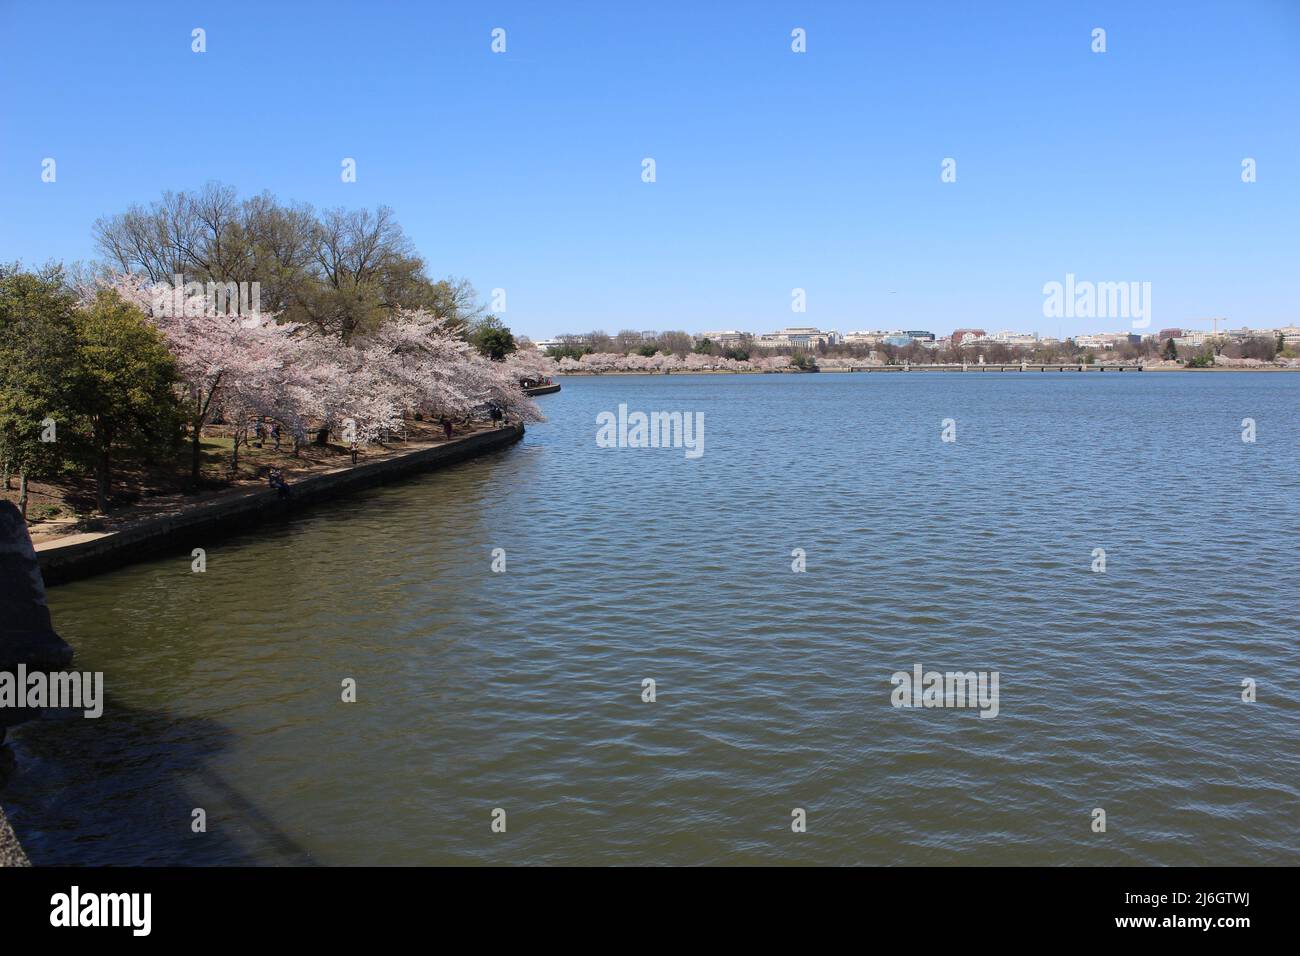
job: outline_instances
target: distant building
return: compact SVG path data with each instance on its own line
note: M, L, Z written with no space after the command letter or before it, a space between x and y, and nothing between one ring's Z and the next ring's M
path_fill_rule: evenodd
M1180 328L1167 328L1160 331L1158 335L1158 339L1162 341L1169 338L1180 338L1183 334L1183 330Z
M1074 343L1077 348L1092 349L1114 349L1115 342L1102 335L1082 335L1074 337Z
M706 338L712 343L727 348L742 345L752 337L749 333L738 330L723 330L719 331L709 331L703 332L696 336L696 342Z
M957 329L952 334L951 339L952 345L960 345L964 339L971 338L983 338L987 337L987 333L982 329Z
M1136 334L1124 332L1112 332L1078 336L1074 338L1076 346L1084 348L1090 348L1113 349L1122 344L1138 345L1141 341L1141 336Z
M896 329L889 331L857 332L847 334L842 338L845 344L871 345L884 344L899 347L905 347L915 343L926 345L934 343L936 338L934 333L924 330L900 330Z
M1282 336L1284 347L1300 345L1300 327L1289 325L1278 328L1258 328L1252 329L1244 327L1236 330L1225 331L1222 335L1234 341L1240 342L1255 339L1263 339L1276 340L1277 336Z
M842 338L842 342L847 345L857 345L872 346L880 344L888 333L881 331L857 331L846 333Z
M1222 338L1214 332L1206 330L1183 330L1183 335L1173 337L1175 344L1180 347L1187 347L1198 348L1211 341Z
M1252 329L1243 327L1236 330L1228 330L1223 334L1228 338L1234 341L1246 341L1252 339L1275 339L1280 330L1272 329Z
M753 345L760 348L783 348L810 349L822 344L829 346L837 344L839 335L834 331L823 331L813 327L793 327L770 333L760 334L753 339Z
M1034 347L1040 343L1036 333L1015 332L1008 330L1003 330L988 336L991 342L1018 347Z

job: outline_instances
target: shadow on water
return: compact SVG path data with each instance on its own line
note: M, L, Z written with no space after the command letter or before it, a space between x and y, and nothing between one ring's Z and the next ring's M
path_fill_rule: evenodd
M10 732L7 744L14 749L17 764L0 794L12 824L34 865L247 865L270 862L295 866L315 865L311 855L254 802L225 780L215 765L230 746L232 732L216 721L156 711L132 710L107 695L102 718L61 717L30 722ZM206 832L193 832L194 812L198 807L206 812Z
M404 547L393 547L395 526L409 523L411 501L422 505L418 538L447 527L475 535L481 514L491 509L491 482L514 448L381 488L364 489L330 509L306 509L283 520L200 539L209 550L206 573L192 573L188 546L113 572L63 585L53 591L52 612L76 648L75 669L103 672L108 686L102 718L85 720L76 712L30 722L9 733L17 764L7 783L0 779L0 802L35 865L315 865L335 855L313 844L322 821L311 813L326 793L353 795L330 766L358 740L336 742L328 728L336 710L319 700L318 689L379 660L403 673L408 647L388 639L360 646L355 635L386 634L395 626L390 610L396 594L425 589L420 578L438 566L433 561L413 571ZM206 833L192 832L194 809L206 811ZM353 728L363 736L369 727L359 710ZM345 570L327 562L330 556L344 556ZM372 572L353 577L353 566ZM359 645L368 664L357 663Z

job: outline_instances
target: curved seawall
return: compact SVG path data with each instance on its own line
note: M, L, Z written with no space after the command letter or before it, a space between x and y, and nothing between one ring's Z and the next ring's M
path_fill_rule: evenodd
M281 498L273 489L260 489L187 508L176 514L146 519L115 532L65 543L52 542L37 547L37 557L47 586L82 578L187 545L198 535L210 536L238 531L265 521L271 521L327 500L445 466L509 446L523 438L524 425L512 424L496 430L480 432L455 441L298 480L292 486L290 498Z

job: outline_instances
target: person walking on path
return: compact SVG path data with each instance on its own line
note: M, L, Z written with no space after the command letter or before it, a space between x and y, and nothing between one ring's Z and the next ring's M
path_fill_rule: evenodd
M268 479L270 486L277 491L280 498L288 498L290 495L290 489L283 477L282 473L279 469L273 468L269 472Z

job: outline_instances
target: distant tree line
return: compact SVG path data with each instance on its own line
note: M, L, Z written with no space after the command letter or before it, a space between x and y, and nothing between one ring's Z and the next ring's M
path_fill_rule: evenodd
M601 331L557 336L560 345L550 348L546 354L557 360L567 358L577 361L585 355L623 354L650 357L661 355L683 358L690 353L743 362L757 356L794 358L807 353L807 361L815 361L817 357L867 360L873 355L887 364L956 364L981 361L994 364L1025 362L1032 364L1089 363L1102 358L1130 362L1171 358L1187 361L1201 353L1271 361L1278 356L1294 357L1284 350L1281 335L1236 341L1221 337L1199 348L1179 347L1170 339L1143 338L1138 342L1121 341L1107 349L1078 345L1072 338L1023 346L994 342L985 342L964 346L944 343L935 348L916 341L901 346L887 343L828 345L820 342L811 351L797 347L755 348L749 338L743 344L725 347L706 338L696 340L684 332L665 332L647 340L640 332L628 330L613 336ZM803 360L790 364L804 368Z

